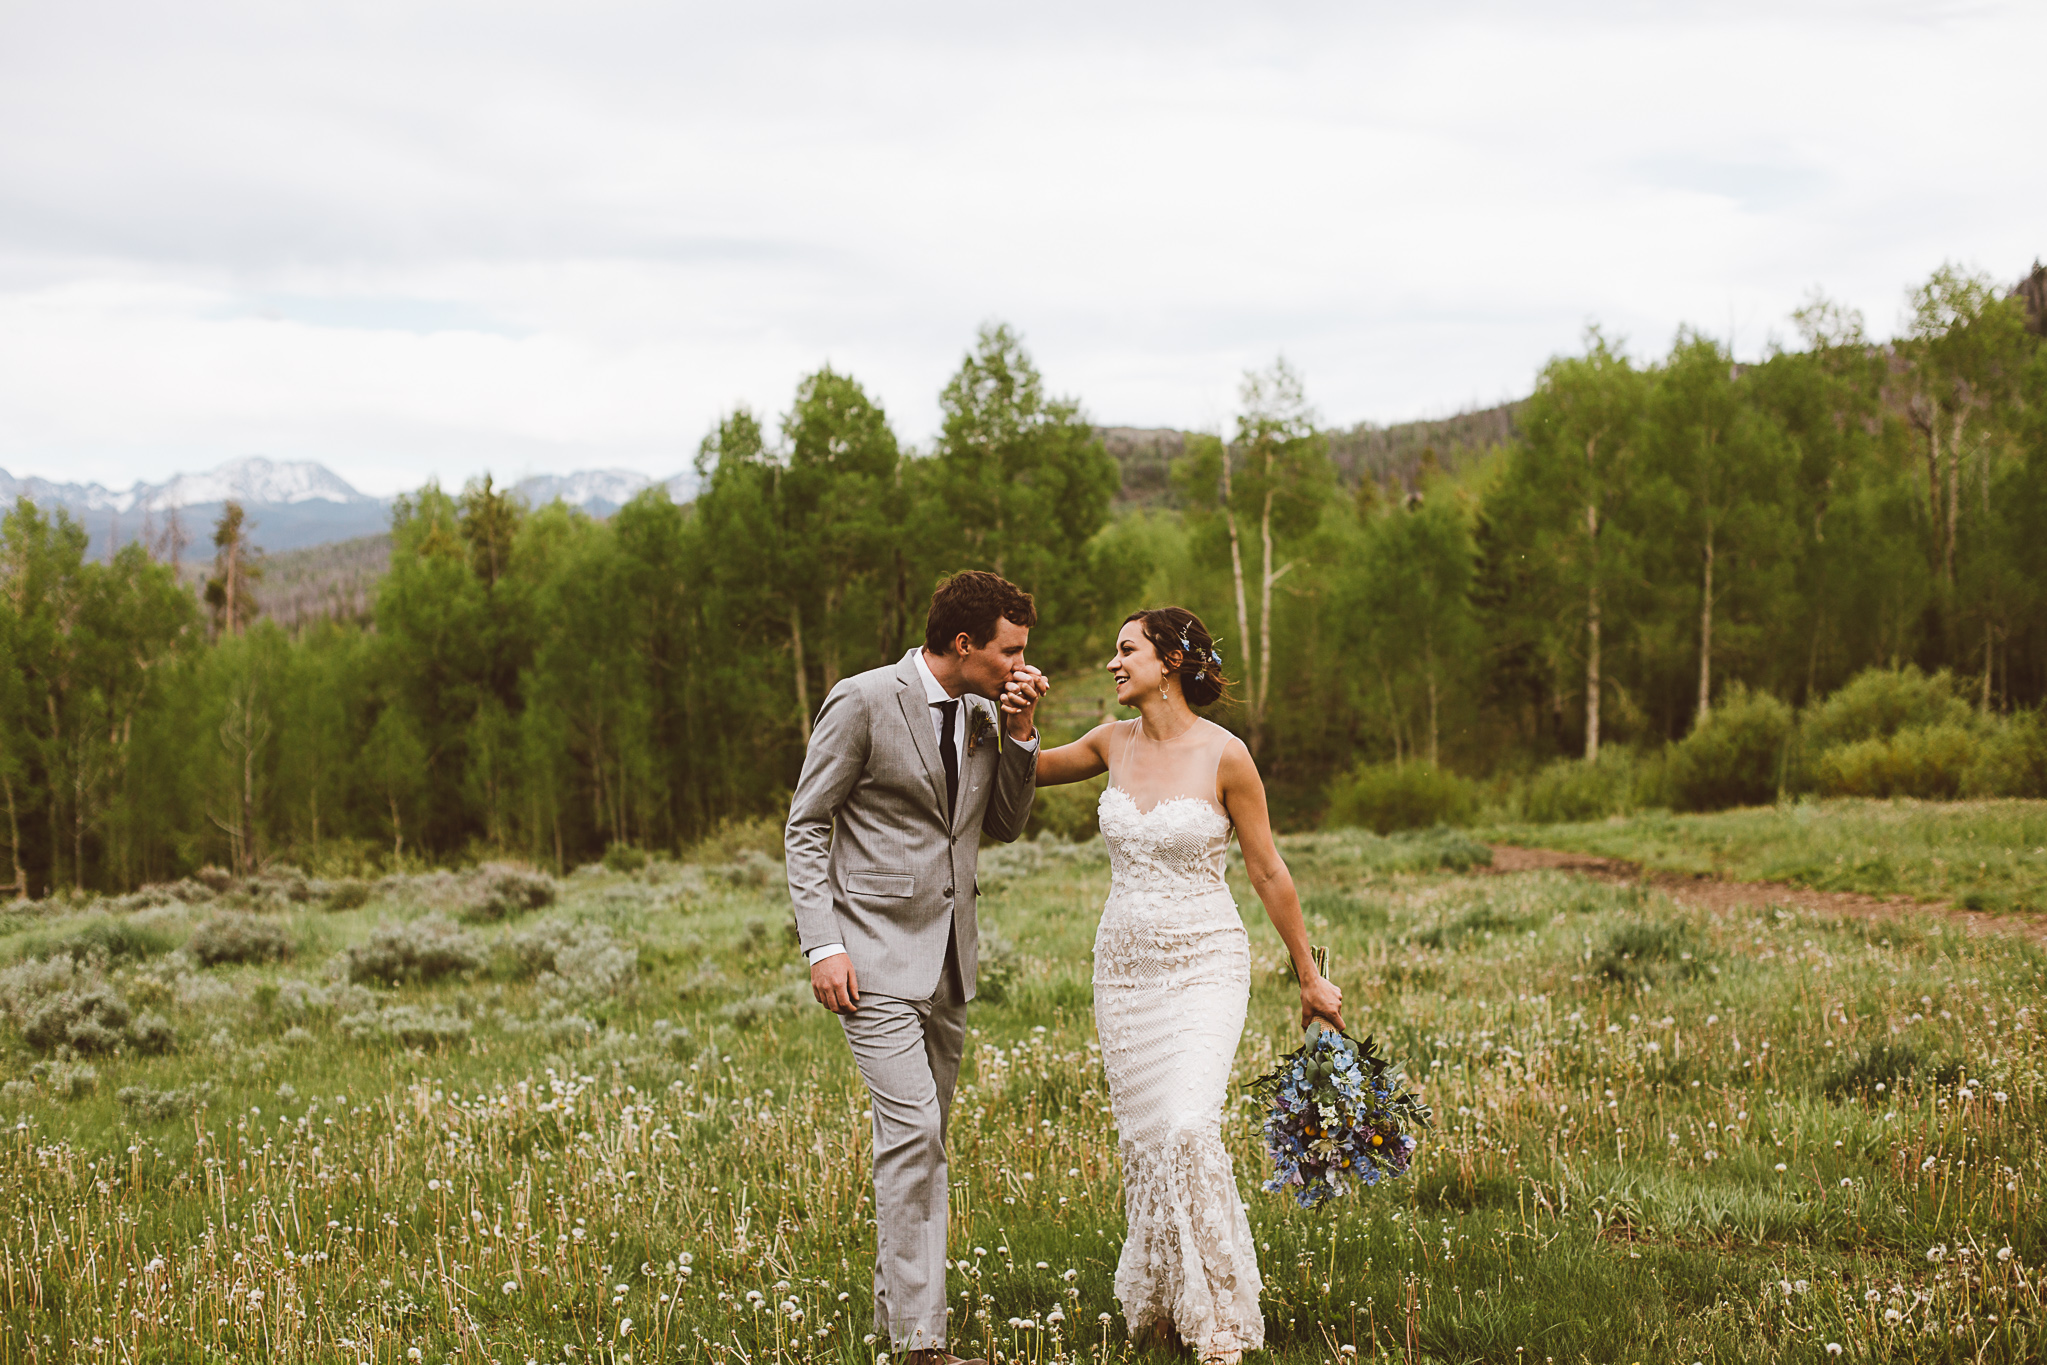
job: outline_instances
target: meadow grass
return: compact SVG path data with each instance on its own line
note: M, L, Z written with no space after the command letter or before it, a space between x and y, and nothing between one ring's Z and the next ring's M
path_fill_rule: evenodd
M873 1232L865 1099L836 1022L811 1004L772 867L755 851L725 865L584 871L563 881L559 904L470 929L468 969L385 988L339 982L379 927L447 912L450 878L387 878L352 910L254 899L289 932L290 958L198 969L175 950L219 905L114 908L45 904L0 922L0 963L63 950L175 1027L174 1051L67 1058L31 1049L17 1024L4 1025L0 1358L9 1361L876 1361L870 1303ZM1263 1191L1255 1106L1240 1097L1224 1124L1259 1246L1270 1359L1471 1361L2036 1360L2045 1354L2041 1003L2047 957L2017 939L1968 937L1929 917L1844 923L1766 905L1716 915L1687 912L1658 895L1553 873L1488 876L1454 834L1384 840L1346 831L1283 842L1358 1034L1377 1034L1438 1110L1409 1179L1310 1213ZM1109 875L1100 846L1043 842L983 853L992 998L975 1003L951 1136L953 1345L1012 1363L1166 1358L1126 1343L1111 1286L1123 1226L1116 1147L1090 1016L1090 941ZM1279 943L1232 868L1254 947L1253 1007L1237 1070L1246 1082L1299 1040Z
M1930 802L1901 798L1811 800L1707 814L1677 815L1659 811L1578 824L1502 825L1482 831L1487 839L1624 858L1654 869L1741 879L1781 881L1821 890L1948 900L1981 910L2047 910L2047 800Z

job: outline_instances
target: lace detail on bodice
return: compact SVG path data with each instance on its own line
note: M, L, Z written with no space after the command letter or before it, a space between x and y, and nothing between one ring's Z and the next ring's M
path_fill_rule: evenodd
M1223 887L1230 822L1211 802L1199 797L1171 797L1147 811L1140 810L1131 795L1112 785L1104 791L1098 805L1098 820L1110 855L1113 894L1138 892L1177 897L1202 894Z

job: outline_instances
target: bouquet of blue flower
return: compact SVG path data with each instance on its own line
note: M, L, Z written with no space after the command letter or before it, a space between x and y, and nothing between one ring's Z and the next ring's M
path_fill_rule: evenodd
M1418 1144L1413 1131L1432 1126L1432 1109L1405 1087L1405 1077L1380 1053L1369 1035L1362 1043L1315 1020L1309 1025L1303 1046L1288 1054L1273 1071L1256 1079L1248 1088L1267 1105L1262 1127L1275 1172L1263 1187L1267 1192L1290 1192L1301 1206L1310 1208L1359 1186L1369 1186L1406 1173Z

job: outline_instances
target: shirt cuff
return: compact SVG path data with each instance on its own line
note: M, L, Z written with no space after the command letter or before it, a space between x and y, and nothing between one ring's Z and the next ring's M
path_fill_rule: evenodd
M810 950L807 955L810 965L814 966L834 956L846 954L846 950L841 943L832 943Z
M1042 731L1037 731L1034 726L1034 734L1029 740L1020 740L1005 736L1006 742L1017 746L1027 752L1034 752L1038 749Z

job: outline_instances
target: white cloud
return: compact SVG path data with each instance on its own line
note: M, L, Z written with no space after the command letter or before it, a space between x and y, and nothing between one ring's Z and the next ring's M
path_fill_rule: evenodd
M1051 382L1104 420L1202 425L1223 416L1240 370L1285 349L1330 420L1396 419L1514 395L1593 318L1652 353L1688 320L1755 350L1815 283L1891 325L1903 287L1950 256L2013 277L2038 253L2047 192L2024 174L2030 58L2047 34L2037 6L1307 6L1249 14L1236 7L679 6L417 4L333 7L70 5L0 11L0 467L123 484L247 452L320 460L376 492L441 477L617 465L673 473L720 411L739 401L778 412L801 374L828 359L870 385L912 440L936 428L935 395L983 319L1019 325Z

